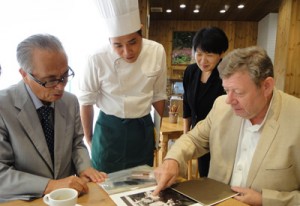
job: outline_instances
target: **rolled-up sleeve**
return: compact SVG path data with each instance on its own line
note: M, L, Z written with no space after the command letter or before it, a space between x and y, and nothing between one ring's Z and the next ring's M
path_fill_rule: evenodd
M93 56L89 56L88 60L82 75L80 75L79 86L78 98L80 105L92 105L96 104L97 98L99 94L100 88L100 83L98 78L99 74L99 69L94 60Z
M152 102L156 102L158 101L167 99L166 91L167 73L166 58L166 54L164 49L163 46L160 46L160 47L157 54L157 63L161 68L161 72L157 78L156 82L154 85L154 93Z

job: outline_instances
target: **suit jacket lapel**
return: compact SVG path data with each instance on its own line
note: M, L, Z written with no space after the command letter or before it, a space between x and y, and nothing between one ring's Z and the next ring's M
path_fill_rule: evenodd
M67 147L65 140L66 140L65 135L67 124L66 119L66 115L67 107L62 100L59 100L55 102L55 150L55 171L54 175L56 178L59 174L60 168L62 164L64 164L65 163L61 161L64 160L63 153L65 147Z
M246 185L248 188L251 185L255 178L255 176L258 172L258 171L262 166L263 161L273 141L277 131L279 127L278 123L276 121L270 120L267 124L267 121L264 126L263 131L261 135L261 138L258 143L254 154L252 160L251 166L248 175L248 177Z
M225 179L228 184L229 184L232 174L235 162L237 149L238 145L240 130L240 129L242 122L242 118L236 115L231 119L226 120L230 122L228 125L233 125L230 127L225 129L223 132L224 139L224 143L220 146L220 150L226 150L223 155L226 156L225 160L229 160L226 162L227 168L226 176Z
M274 90L273 95L274 95L273 99L271 103L271 107L269 110L265 125L263 125L261 136L256 148L248 175L246 186L250 187L253 182L258 171L262 166L264 158L266 155L272 143L279 128L279 125L277 121L278 118L281 105L281 100L276 90Z
M19 114L18 115L18 119L20 123L21 124L28 135L28 137L36 148L39 153L51 169L53 172L53 167L51 158L46 141L44 135L42 127L35 108L33 103L27 91L23 82L20 82L17 87L18 87L16 91L16 96L14 97L15 103L15 107L19 108L20 110Z

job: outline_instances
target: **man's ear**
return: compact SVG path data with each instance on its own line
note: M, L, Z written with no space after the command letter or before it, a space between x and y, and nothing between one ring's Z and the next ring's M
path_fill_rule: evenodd
M264 90L266 95L268 96L268 95L272 94L274 88L275 82L273 77L268 77L263 81L263 85L262 86Z
M27 73L21 68L20 67L19 72L24 80L25 76L26 78Z
M20 67L19 72L21 75L24 82L27 83L28 79L27 78L27 72L26 72L21 68Z

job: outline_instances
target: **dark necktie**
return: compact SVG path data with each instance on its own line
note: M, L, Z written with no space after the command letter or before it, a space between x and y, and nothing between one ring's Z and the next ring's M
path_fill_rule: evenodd
M49 106L42 106L42 107L38 109L38 111L40 115L41 124L43 129L46 140L51 157L53 164L54 162L54 131L51 118L52 118L53 108Z

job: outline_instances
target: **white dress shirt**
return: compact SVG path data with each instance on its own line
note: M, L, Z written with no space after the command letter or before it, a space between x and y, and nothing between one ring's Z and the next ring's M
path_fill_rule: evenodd
M261 135L261 129L264 124L270 108L271 103L270 102L268 110L261 124L252 125L252 124L249 119L244 119L241 128L240 132L238 146L235 161L233 173L231 179L230 185L235 186L246 187L246 183L248 176L249 170L251 166L253 156Z
M114 52L109 44L100 51L89 58L88 65L80 82L79 87L80 93L78 98L81 105L91 105L96 104L104 113L122 118L140 118L150 113L152 103L166 99L166 84L167 76L165 51L162 45L151 40L143 39L142 48L140 55L134 63L127 63Z
M246 182L248 175L249 169L252 161L253 155L260 137L260 133L259 129L261 128L261 125L252 125L250 121L245 119L242 124L238 146L235 163L231 181L230 185L233 186L239 186L244 187L246 186Z

